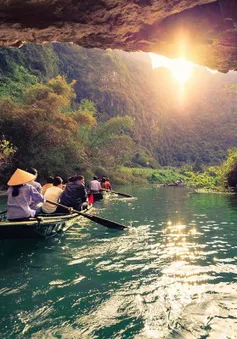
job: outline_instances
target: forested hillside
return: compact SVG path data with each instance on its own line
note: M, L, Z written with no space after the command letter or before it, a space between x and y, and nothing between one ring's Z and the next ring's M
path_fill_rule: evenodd
M160 165L181 165L185 163L197 163L213 164L218 163L225 158L227 150L237 145L237 93L234 85L237 81L237 74L233 72L226 74L213 74L204 68L198 66L194 68L190 79L182 89L173 78L169 70L163 68L153 69L148 55L144 53L127 53L120 51L103 51L96 49L85 49L69 44L54 44L50 45L27 45L19 49L0 49L0 96L5 97L11 97L17 104L24 104L24 91L28 86L47 82L58 75L64 76L69 83L76 79L74 86L76 95L72 103L71 110L76 109L81 100L88 99L95 104L97 122L102 124L117 116L130 116L134 123L133 129L128 132L134 143L130 157L130 163L126 158L126 165L132 166L132 162L136 165L156 167Z

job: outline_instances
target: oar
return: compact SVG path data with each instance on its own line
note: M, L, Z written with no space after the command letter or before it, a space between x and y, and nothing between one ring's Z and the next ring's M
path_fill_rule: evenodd
M101 189L104 191L113 193L119 195L129 198L132 198L132 196L128 194L117 192L116 192L112 190Z
M93 215L89 214L73 209L70 207L48 200L45 200L49 203L53 205L61 207L69 211L71 211L91 220L104 226L108 228L120 229L121 230L128 228L130 228L129 227L110 220L106 219Z

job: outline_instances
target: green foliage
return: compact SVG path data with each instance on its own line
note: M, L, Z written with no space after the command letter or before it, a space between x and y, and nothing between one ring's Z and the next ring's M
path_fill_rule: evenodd
M236 187L237 183L237 148L233 148L228 151L228 155L226 160L221 167L221 175L222 185L225 187Z
M78 124L78 139L80 139L82 144L86 146L88 146L90 139L91 133L91 129L97 127L97 121L95 116L97 112L96 109L95 104L89 100L85 99L84 99L79 103L81 104L74 105L76 110L71 114L71 115L75 121L76 120Z
M10 97L16 101L21 102L25 88L37 82L37 78L33 75L30 74L23 66L15 65L10 76L8 75L0 75L0 97Z
M195 173L189 172L191 173L187 173L189 185L189 187L199 188L212 189L217 189L218 186L220 186L220 181L218 176L208 175L210 174L206 172L202 173Z
M92 131L90 138L91 138L91 141L89 145L90 148L92 153L99 148L103 147L108 148L108 143L112 142L115 136L122 135L131 131L133 127L133 121L130 117L126 116L122 117L115 117L110 119L106 122L99 125L97 130Z
M148 182L152 184L171 184L176 183L177 180L181 179L188 187L209 189L216 190L223 190L223 187L221 185L221 168L218 166L212 166L207 168L203 173L195 173L190 170L186 169L179 169L172 167L168 167L156 170L149 168L128 168L122 167L121 170L123 177L126 182L137 183L141 180L141 182Z
M87 99L82 99L79 104L78 106L78 110L82 112L85 112L92 116L93 116L97 113L97 109L96 108L95 103Z
M78 111L73 111L71 104L75 96L73 88L74 82L68 84L63 77L59 76L44 84L35 84L25 90L24 97L24 104L14 102L6 98L1 99L0 106L0 125L1 129L8 140L17 147L15 155L15 162L19 167L24 168L31 166L38 168L42 178L51 174L58 174L65 177L71 175L74 171L78 172L95 173L99 167L115 168L122 163L128 158L133 156L131 153L134 143L130 136L126 134L131 132L133 121L130 117L116 117L98 125L95 117L96 111L94 104L87 100L83 100L77 107ZM4 144L10 152L10 143ZM65 112L65 108L69 108L69 112Z
M212 187L217 174L209 172L205 167L214 164L219 164L225 160L228 149L236 145L237 129L236 96L233 75L222 75L216 74L214 79L207 71L200 68L194 71L201 81L192 81L185 87L184 100L180 102L180 91L167 69L152 70L149 58L146 54L94 49L84 49L71 44L40 45L28 44L19 49L2 48L0 52L0 96L5 98L1 100L0 115L0 129L17 148L15 156L18 164L42 166L45 173L53 170L53 165L59 171L67 172L85 170L92 174L102 169L119 177L118 169L119 165L146 167L154 169L169 165L178 166L180 170L177 175L186 175L195 185ZM165 174L161 171L147 177L150 182L171 182L176 180L176 173ZM235 185L235 167L229 175L225 164L221 182L227 181L231 185ZM124 178L132 176L131 172L123 172ZM183 169L184 164L190 167L190 171Z
M201 188L215 190L223 190L221 176L222 178L222 171L220 166L211 166L209 167L203 168L202 167L201 172L193 171L189 168L187 167L182 169L181 172L184 177L186 182L187 182L189 187L197 188Z
M132 163L142 167L149 167L154 169L160 167L159 163L154 159L149 151L140 147L138 151L136 152L134 157L132 159Z
M168 167L163 169L155 170L154 170L150 168L127 168L123 167L122 166L121 171L124 175L124 177L128 177L131 182L139 182L140 179L143 182L148 182L152 184L159 184L174 183L179 179L185 180L188 178L184 175L180 174L180 172L174 168Z
M176 172L175 168L165 168L167 169L163 169L155 171L151 174L149 175L148 180L151 183L164 183L162 184L171 183L169 184L176 183L177 179L182 179L184 182L187 178L186 177L182 175L177 171Z
M17 148L15 156L15 160L24 168L31 166L39 168L43 176L56 172L65 175L73 169L74 162L80 162L83 157L83 149L79 154L77 139L77 124L75 120L61 113L64 107L69 103L72 96L72 91L71 86L66 84L65 80L61 77L54 79L54 88L51 81L45 85L37 84L26 90L25 96L26 104L18 104L6 99L2 99L0 106L0 124L6 138L12 142ZM68 89L62 92L55 90L63 84L64 89L68 85Z
M0 139L0 166L3 170L3 167L8 165L11 163L12 159L12 158L16 152L16 148L7 140L6 139L2 139L1 141Z
M74 83L68 84L65 79L61 76L57 76L55 79L51 79L47 84L36 84L26 89L24 97L25 101L28 105L36 106L39 108L46 109L52 114L57 111L62 111L70 105L72 100L75 96L75 91L74 93L73 87Z

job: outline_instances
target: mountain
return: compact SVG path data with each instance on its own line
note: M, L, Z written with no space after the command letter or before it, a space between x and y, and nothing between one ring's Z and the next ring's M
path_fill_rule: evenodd
M65 76L68 81L76 80L75 89L77 94L75 102L79 102L85 98L92 100L97 108L97 120L104 122L112 117L129 115L134 121L134 131L132 136L136 144L149 153L162 165L179 165L198 161L208 164L220 163L225 157L228 149L237 146L237 95L236 91L237 76L235 72L213 74L203 67L194 66L189 80L181 87L166 68L153 69L150 58L147 53L128 53L116 50L85 49L71 44L60 44L56 43L49 45L26 45L19 49L13 49L1 48L0 53L0 96L11 95L15 101L21 101L24 88L29 85L38 81L44 82L60 74Z

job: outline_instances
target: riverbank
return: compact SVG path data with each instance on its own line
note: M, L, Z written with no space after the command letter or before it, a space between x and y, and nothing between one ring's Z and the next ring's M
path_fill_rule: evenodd
M219 190L207 189L201 189L197 188L199 189L194 189L194 192L199 193L206 193L223 194L234 195L237 193L235 192L227 191L223 190Z
M113 171L108 169L106 176L110 178L112 185L145 185L150 184L161 185L175 185L176 182L181 179L184 184L185 185L190 188L199 189L207 191L224 192L229 192L222 185L221 173L218 167L208 167L205 171L201 172L193 172L190 166L178 167L162 167L157 169L147 168L136 168L124 167L122 166ZM86 184L91 180L93 173L85 173ZM4 190L4 186L0 186L0 195L6 194L6 191ZM101 175L97 174L100 177L106 173L102 173ZM45 182L40 182L43 184Z
M222 173L219 166L212 166L208 167L203 171L197 172L192 170L191 166L185 166L183 167L163 167L158 169L144 168L133 168L121 167L118 173L119 180L118 184L140 184L138 185L147 184L152 184L158 187L169 186L175 185L176 182L181 179L183 183L182 186L186 186L189 188L193 188L196 192L205 193L218 193L235 194L230 189L226 189L223 185L223 180Z
M187 176L183 174L181 170L177 168L173 167L163 167L158 169L146 168L138 168L120 167L120 168L117 174L117 178L115 180L117 185L118 184L160 184L175 183L178 179L182 179L182 181L187 181Z

